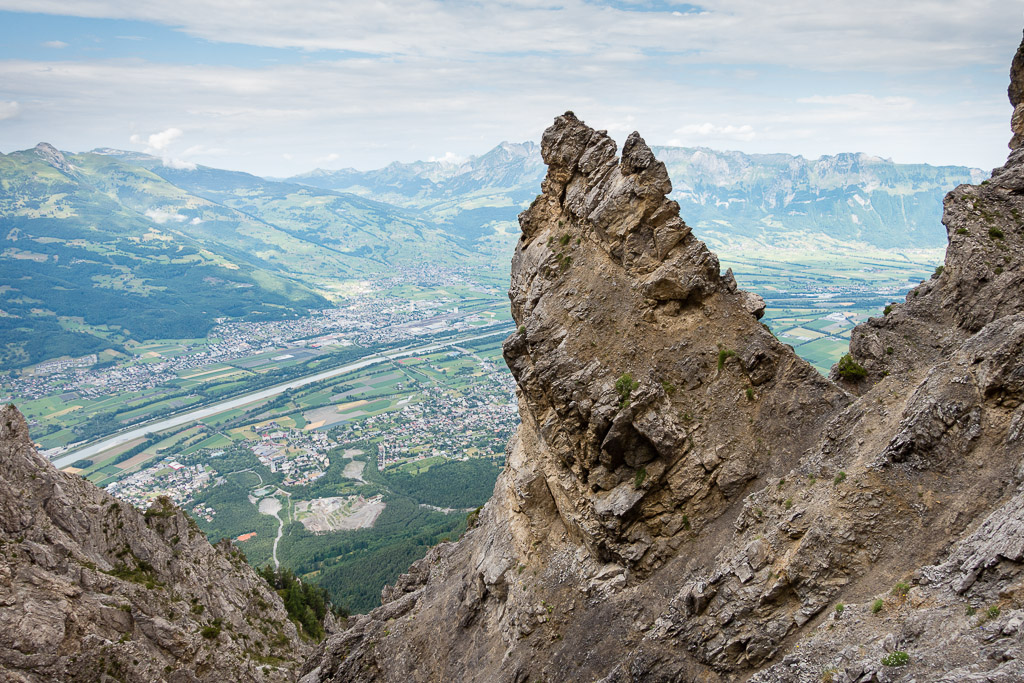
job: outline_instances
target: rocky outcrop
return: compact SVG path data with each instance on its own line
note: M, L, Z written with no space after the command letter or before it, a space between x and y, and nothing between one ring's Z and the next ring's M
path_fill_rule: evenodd
M1009 146L1011 150L1015 150L1024 145L1024 43L1019 47L1012 61L1010 77L1010 84L1008 88L1008 96L1011 104L1014 108L1011 120L1011 129L1013 133Z
M50 144L45 142L40 142L32 151L42 159L46 163L56 169L66 174L70 174L74 171L74 167L69 163L62 153Z
M112 497L77 476L60 473L34 450L23 416L12 406L0 407L0 680L29 682L70 681L288 681L310 647L300 639L277 594L247 565L241 553L225 543L212 547L193 521L163 498L144 513Z
M522 236L514 256L510 299L518 330L505 342L505 355L519 388L522 425L508 449L508 464L475 527L456 543L437 547L384 595L384 605L326 643L304 667L302 681L748 680L767 681L1020 681L1024 606L1024 302L1024 152L1016 150L985 184L959 187L947 197L944 222L950 238L945 266L887 313L854 329L850 362L823 380L756 321L764 303L743 291L679 217L665 168L635 132L617 157L615 143L566 112L545 132L541 150L549 169L540 195L520 217ZM1011 100L1017 107L1024 85L1020 51L1012 73Z
M619 157L612 139L566 113L543 135L542 152L549 169L539 197L520 218L523 233L514 255L510 299L518 331L505 341L505 357L519 387L522 424L508 451L508 465L478 523L460 542L437 548L384 596L384 607L362 618L307 665L304 680L518 680L543 675L567 681L601 677L642 638L697 565L712 562L725 532L744 508L744 495L784 476L816 443L830 416L847 406L849 395L820 376L758 322L764 301L742 290L679 217L667 172L639 135L629 136ZM703 664L687 655L680 662L698 672ZM437 637L443 623L455 629L451 637Z

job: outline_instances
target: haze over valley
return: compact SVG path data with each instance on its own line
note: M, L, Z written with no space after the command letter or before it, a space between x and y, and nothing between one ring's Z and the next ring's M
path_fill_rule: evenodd
M477 681L578 680L926 681L945 666L1024 675L1024 554L1015 550L1021 526L1021 199L1024 183L1024 43L1015 55L1024 0L843 7L793 1L772 6L736 0L706 6L663 0L572 0L556 5L399 0L355 6L314 3L145 3L0 0L0 320L0 442L0 671L27 672L21 680ZM1011 155L1005 163L1006 64L1010 62Z
M0 392L23 409L35 440L55 461L143 509L160 494L189 510L212 539L233 537L253 564L281 563L327 586L340 604L362 611L377 604L377 590L440 538L456 533L467 512L486 501L516 421L511 379L500 353L500 341L513 329L506 304L507 264L520 233L516 215L530 205L545 170L535 143L503 143L469 160L397 163L370 172L320 170L277 180L207 167L181 168L155 156L106 148L72 155L44 144L0 157L4 189L0 217L4 343ZM697 234L715 246L740 283L766 299L765 323L824 373L847 350L850 329L930 275L942 258L941 196L952 187L984 176L978 169L898 164L856 153L811 160L785 155L751 155L700 148L656 148L673 177L673 193ZM310 519L312 504L335 512ZM350 557L341 549L354 542L365 549Z

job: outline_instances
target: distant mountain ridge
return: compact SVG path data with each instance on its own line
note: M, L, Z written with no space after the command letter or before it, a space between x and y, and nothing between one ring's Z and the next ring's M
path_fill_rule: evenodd
M323 188L357 193L374 192L383 197L393 197L403 199L437 199L477 191L484 188L522 188L525 193L529 189L525 186L542 178L545 170L538 145L532 142L516 143L502 142L487 153L460 162L442 161L393 162L383 168L364 172L349 168L334 171L319 169L285 179L288 181Z
M461 268L480 259L456 237L416 211L345 193L265 180L253 175L208 168L172 168L154 156L108 149L68 155L43 142L35 148L0 156L0 370L20 367L60 355L79 355L115 348L130 338L138 340L203 336L217 317L280 318L331 305L326 295L338 280L392 276L396 269L430 264Z
M144 339L202 336L217 317L281 318L328 305L336 281L372 279L420 268L495 269L509 254L520 233L516 216L531 203L545 170L536 143L503 143L482 155L459 161L396 162L376 171L318 170L282 181L202 166L186 167L143 153L103 148L80 154L65 154L47 144L0 156L0 371L63 355L82 355ZM769 244L814 249L829 241L884 247L941 247L945 241L939 223L944 193L959 184L978 181L984 174L976 169L900 164L861 154L842 154L811 161L786 154L752 155L699 148L654 148L668 167L675 199L699 236L717 248L750 249Z
M819 232L835 240L867 243L879 247L942 247L946 238L939 225L944 194L960 184L981 182L988 175L981 170L958 166L933 166L925 164L901 164L865 154L845 153L812 160L787 154L749 154L698 147L651 147L667 166L674 187L670 195L702 237L724 245L740 237L768 243L778 241L783 234L808 236ZM441 161L388 164L385 168L364 172L349 169L330 171L319 169L287 180L317 187L380 197L390 202L426 208L459 195L493 194L501 188L508 209L503 219L513 222L520 202L531 200L533 190L545 176L537 144L504 142L485 154L457 164Z
M699 148L653 147L654 152L665 162L674 186L671 195L701 234L724 240L735 234L768 240L776 232L824 233L834 240L864 242L880 247L943 247L947 238L940 225L943 195L958 185L979 182L989 175L978 169L956 166L933 166L925 164L901 164L865 154L844 153L812 160L786 154L748 154Z

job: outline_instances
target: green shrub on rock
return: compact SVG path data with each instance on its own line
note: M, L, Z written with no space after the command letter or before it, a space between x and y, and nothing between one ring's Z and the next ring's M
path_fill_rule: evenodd
M840 360L837 366L837 371L840 377L847 380L854 381L862 379L867 376L867 372L865 368L852 359L851 354L847 353Z

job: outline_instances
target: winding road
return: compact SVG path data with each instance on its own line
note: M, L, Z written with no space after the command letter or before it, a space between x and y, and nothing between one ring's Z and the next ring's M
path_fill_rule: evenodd
M280 566L277 555L278 544L283 535L283 520L279 514L282 507L280 500L275 496L271 496L259 501L258 509L261 514L277 517L279 524L278 532L273 545L272 557L276 570Z

